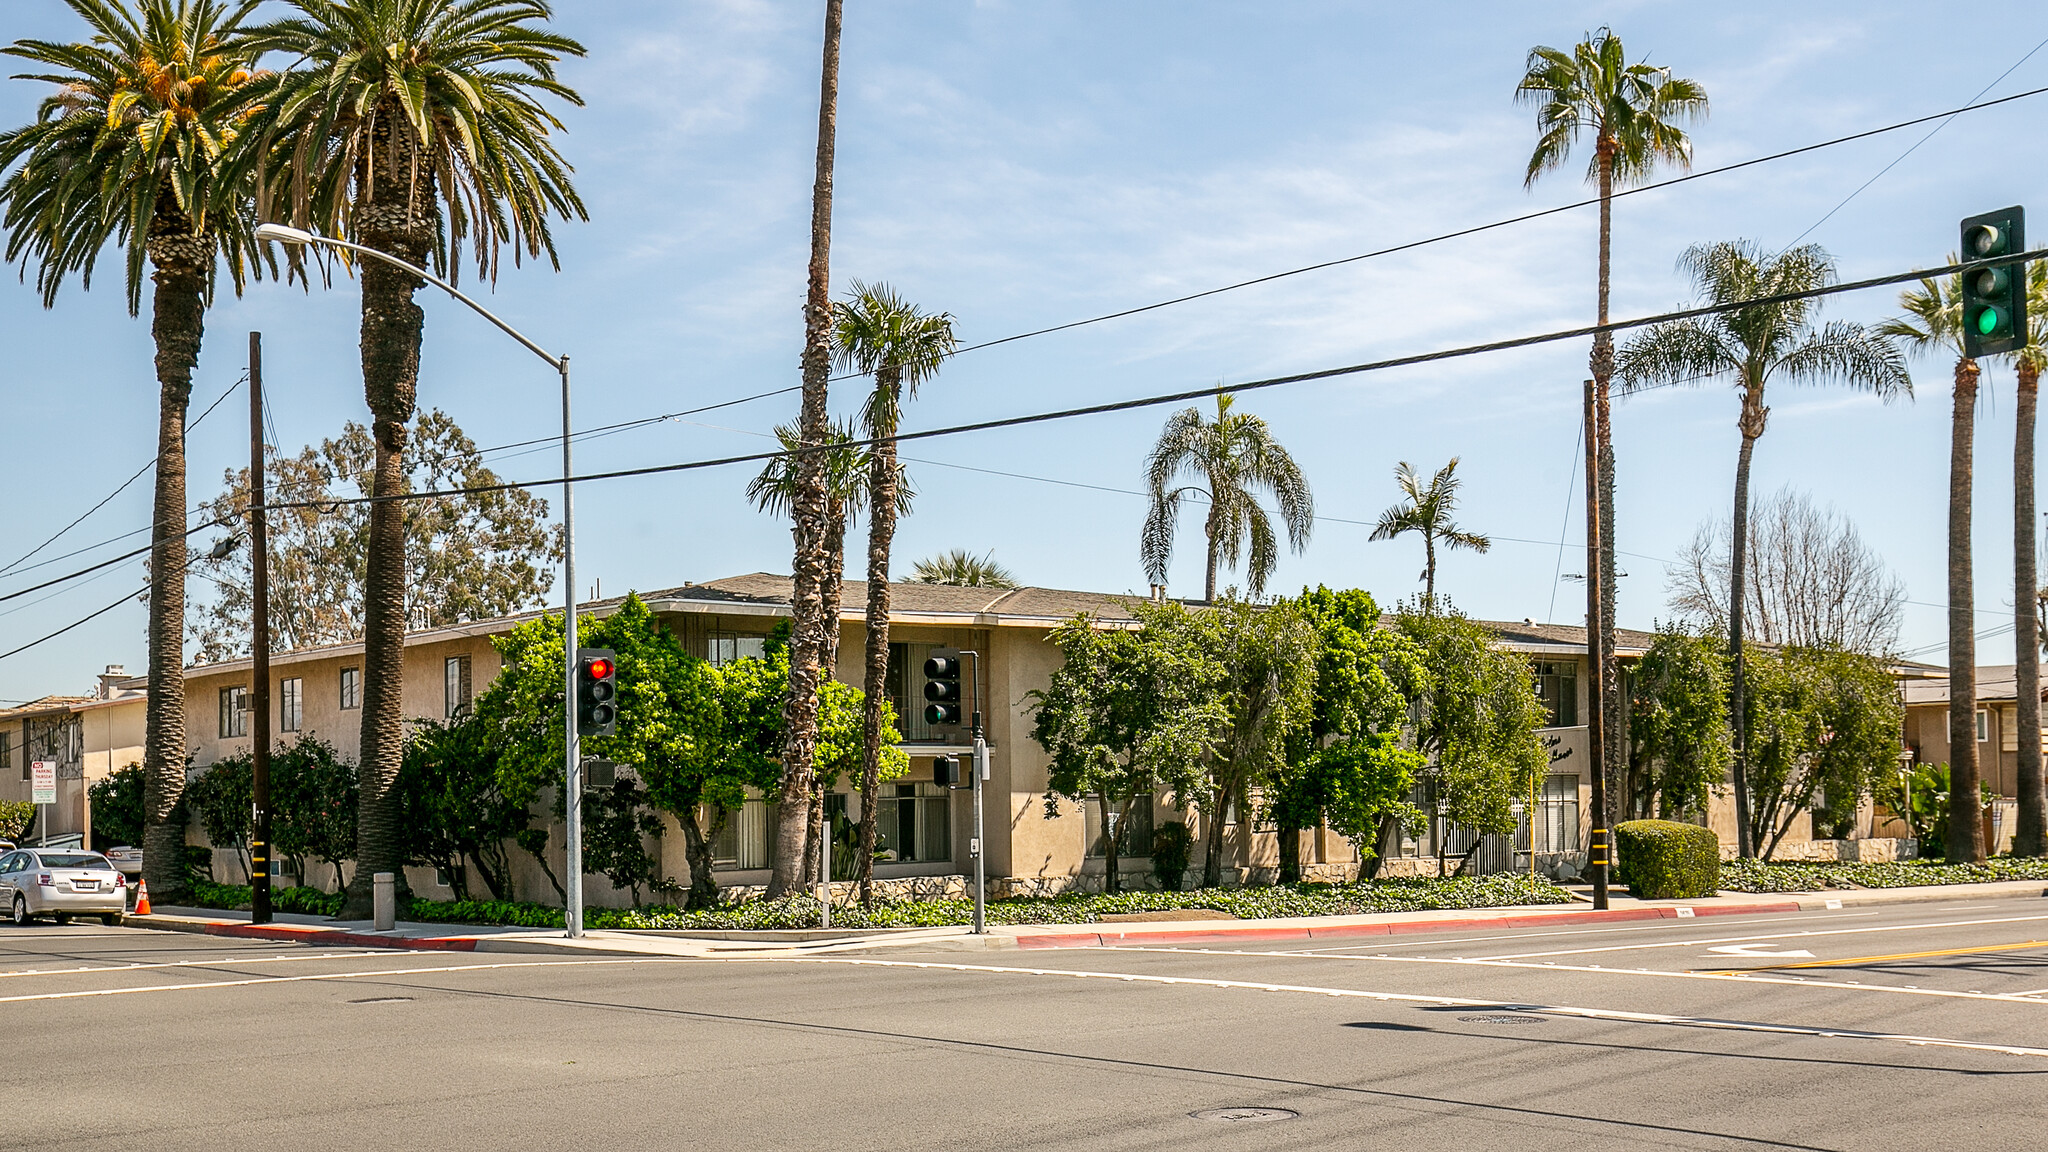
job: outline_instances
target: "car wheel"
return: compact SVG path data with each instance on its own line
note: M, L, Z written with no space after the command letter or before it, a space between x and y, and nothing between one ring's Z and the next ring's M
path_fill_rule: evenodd
M122 922L122 916L118 913L103 913L100 918L103 924L107 926L119 926Z
M25 897L17 892L12 903L12 921L16 926L23 927L29 926L33 921L33 917L30 912Z

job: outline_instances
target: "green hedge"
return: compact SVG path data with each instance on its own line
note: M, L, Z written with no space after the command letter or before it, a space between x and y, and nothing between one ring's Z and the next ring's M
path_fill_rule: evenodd
M2021 880L2048 880L2048 859L2004 856L1991 858L1984 864L1952 864L1936 860L1911 860L1890 862L1848 863L1731 861L1723 866L1723 886L1726 890L1758 893L1813 892L1835 889L1876 889Z
M1700 826L1663 820L1638 820L1619 823L1613 828L1619 863L1618 880L1628 885L1633 896L1645 899L1686 899L1713 896L1719 887L1719 843L1714 831Z

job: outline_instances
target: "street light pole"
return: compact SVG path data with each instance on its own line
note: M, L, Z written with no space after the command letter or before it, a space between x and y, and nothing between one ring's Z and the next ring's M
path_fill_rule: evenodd
M563 503L565 632L564 679L565 772L564 793L566 807L565 868L567 875L565 917L568 937L583 937L582 834L580 809L579 748L575 707L576 686L577 596L575 590L571 474L570 373L568 356L555 356L448 282L411 263L377 249L274 223L264 223L255 228L256 239L296 246L321 245L360 254L404 270L437 287L473 310L558 371L562 387Z

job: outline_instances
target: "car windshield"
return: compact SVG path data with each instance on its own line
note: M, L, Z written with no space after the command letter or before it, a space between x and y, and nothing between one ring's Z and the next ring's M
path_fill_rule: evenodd
M105 858L97 854L73 853L41 853L38 858L44 867L61 868L106 868L110 866Z

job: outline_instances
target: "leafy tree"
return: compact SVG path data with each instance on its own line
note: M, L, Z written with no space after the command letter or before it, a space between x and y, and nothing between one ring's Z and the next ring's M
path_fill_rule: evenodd
M516 899L508 843L520 843L520 837L532 831L528 804L509 797L501 767L503 748L498 729L473 709L468 716L446 724L426 718L413 722L398 783L409 836L406 851L410 860L438 867L448 876L458 899L471 899L470 875L479 876L493 900Z
M332 501L368 495L376 450L368 428L350 421L341 435L292 456L273 455L267 464L272 502L299 505L270 512L270 622L274 648L289 649L357 640L363 636L369 512L364 504L329 505ZM406 613L413 627L436 627L507 615L542 604L563 551L560 527L548 525L549 504L526 490L504 490L405 502L402 509L406 562ZM472 488L497 484L501 477L482 463L474 443L448 415L436 409L416 417L401 456L406 488L411 491ZM217 599L190 625L202 662L245 657L250 633L250 557L243 549L223 559L202 558L195 567L220 589ZM248 469L227 473L222 494L201 508L205 515L235 523L247 520Z
M34 824L38 808L32 801L0 801L0 840L18 843L27 833Z
M912 582L937 585L1010 589L1020 586L1018 579L1009 569L992 559L992 552L978 557L965 549L954 549L916 562L908 579Z
M1065 658L1044 689L1029 694L1035 717L1032 738L1051 756L1045 805L1048 819L1058 815L1058 797L1098 805L1106 837L1106 889L1121 891L1119 869L1131 813L1138 804L1149 805L1163 788L1185 809L1204 799L1205 762L1220 740L1230 715L1220 695L1225 672L1186 609L1178 604L1137 603L1138 628L1103 627L1084 613L1054 628L1049 639Z
M1742 391L1738 423L1741 441L1735 475L1726 621L1732 668L1730 702L1734 717L1742 716L1745 685L1744 640L1750 473L1755 443L1764 432L1769 410L1764 403L1766 385L1774 376L1788 384L1836 384L1889 399L1911 395L1910 377L1894 339L1851 322L1838 320L1817 328L1811 318L1821 305L1820 297L1781 301L1655 325L1636 334L1622 351L1618 367L1624 392L1727 378ZM1837 280L1834 262L1819 245L1807 244L1772 254L1750 240L1693 245L1680 259L1704 304L1720 305L1824 288ZM1739 814L1746 817L1748 805L1744 733L1738 724L1735 734L1734 781ZM1740 854L1751 857L1754 845L1744 842Z
M661 837L664 828L658 816L647 809L648 792L631 779L620 779L611 788L594 788L582 793L585 871L604 875L614 888L630 891L635 908L642 906L642 886L667 886L660 874L658 860L646 848L647 839Z
M1768 860L1800 812L1814 809L1821 800L1826 810L1854 809L1856 800L1893 768L1902 744L1903 712L1887 665L1872 657L1837 650L1785 649L1775 652L1753 648L1748 659L1757 672L1757 689L1749 703L1749 720L1755 741L1751 835L1761 858Z
M1485 833L1511 834L1518 825L1511 806L1547 768L1548 758L1537 732L1547 717L1535 694L1527 659L1502 647L1492 632L1447 605L1426 611L1419 605L1405 604L1396 616L1396 627L1419 647L1426 680L1413 689L1415 746L1429 758L1423 774L1446 821Z
M1234 397L1218 395L1215 421L1205 421L1199 409L1189 407L1170 416L1145 463L1150 503L1141 538L1141 556L1153 584L1165 585L1182 501L1196 497L1210 506L1204 525L1207 548L1204 601L1215 602L1218 562L1235 565L1250 539L1245 574L1250 595L1259 596L1277 564L1278 546L1269 516L1255 497L1260 489L1272 494L1294 552L1304 551L1314 524L1312 492L1299 468L1262 418L1233 411ZM1184 474L1199 483L1175 486Z
M1253 791L1283 773L1288 735L1308 722L1315 704L1318 631L1298 608L1286 602L1263 608L1231 597L1213 611L1192 615L1222 672L1217 688L1226 718L1219 738L1212 747L1204 789L1208 815L1204 832L1203 886L1220 887L1226 814L1232 810L1249 815L1252 811Z
M88 789L94 846L101 848L136 845L144 833L144 774L140 764L131 764L94 782ZM13 839L6 831L0 829L0 838Z
M1419 533L1425 542L1426 564L1421 576L1425 583L1424 608L1434 604L1438 539L1451 549L1462 547L1481 553L1490 550L1490 539L1486 536L1461 530L1449 520L1456 506L1457 490L1461 483L1454 475L1459 459L1455 456L1424 485L1409 463L1402 461L1396 469L1396 478L1407 502L1390 507L1383 515L1369 538L1374 541L1387 541L1409 532Z
M1322 822L1357 845L1362 866L1372 856L1393 821L1421 819L1408 800L1414 780L1426 766L1422 754L1402 746L1403 727L1410 710L1404 684L1412 690L1429 682L1418 648L1405 635L1380 626L1380 610L1371 595L1361 590L1334 591L1322 586L1304 591L1295 604L1316 630L1315 685L1311 715L1287 734L1285 759L1268 792L1269 815L1276 824L1282 883L1300 880L1300 831Z
M866 614L864 748L860 787L863 799L856 867L862 904L871 909L877 802L884 747L890 596L890 562L899 504L906 492L896 444L904 400L914 398L921 383L935 375L956 346L950 313L925 314L885 284L868 285L855 280L848 301L838 310L834 333L840 367L873 376L875 385L861 416L865 432L875 442L867 453L870 508Z
M250 842L253 824L253 758L248 751L218 760L190 781L184 791L184 803L199 820L209 842L214 848L233 851L241 861L245 878L253 874L250 853Z
M583 55L577 42L544 29L552 11L545 0L291 0L298 13L253 31L252 48L297 60L300 66L249 87L260 106L243 134L235 164L257 181L257 216L336 235L444 275L459 275L466 241L479 276L495 281L502 246L520 257L556 259L548 219L586 217L553 137L565 127L543 104L545 98L582 103L554 74L560 57ZM370 505L364 537L364 664L358 864L343 912L357 918L370 913L374 873L396 872L403 897L403 838L395 792L404 742L402 691L407 565L403 504L384 499ZM361 262L361 355L365 397L373 416L372 495L393 498L406 489L403 453L416 402L424 313L413 298L423 281L399 267L370 258ZM303 272L304 252L291 249L292 264Z
M254 248L245 186L226 173L223 154L241 130L255 57L240 29L257 0L66 0L91 32L88 43L20 40L0 51L51 70L22 78L48 81L59 88L43 100L33 123L0 135L0 191L9 263L37 264L37 287L47 308L72 274L88 289L97 258L110 243L125 248L127 302L132 315L139 314L145 263L153 268L152 319L159 411L149 605L149 690L146 708L144 873L162 899L176 900L183 891L182 827L171 820L185 782L184 624L187 510L185 428L206 313L222 263L239 292Z
M1648 815L1654 798L1660 818L1669 820L1705 816L1711 786L1723 780L1732 755L1728 714L1728 660L1715 637L1689 635L1675 625L1665 625L1637 663L1631 679L1633 694L1629 727L1637 770L1630 775L1637 784L1627 795L1631 819Z
M1609 323L1612 211L1614 188L1648 181L1661 163L1690 168L1692 143L1681 125L1706 118L1709 98L1700 84L1644 62L1629 65L1621 40L1605 27L1583 37L1569 52L1541 45L1531 50L1515 92L1517 102L1535 105L1539 138L1525 169L1525 187L1532 187L1541 174L1563 166L1581 135L1592 135L1594 152L1585 177L1599 189L1597 324ZM1613 338L1605 329L1595 336L1590 359L1595 413L1588 434L1597 469L1599 516L1588 515L1589 537L1597 526L1600 603L1588 609L1601 639L1602 667L1594 670L1595 713L1602 721L1605 768L1617 778L1622 761L1623 729L1618 663L1614 658L1616 576L1614 516L1614 457L1611 439L1610 385L1614 370ZM1589 484L1588 509L1597 495Z
M359 795L356 768L341 759L330 744L309 736L304 736L275 750L271 759L272 840L276 853L295 862L311 857L323 861L332 868L337 892L346 885L341 862L351 857L355 846ZM306 876L302 866L294 870L302 877Z

